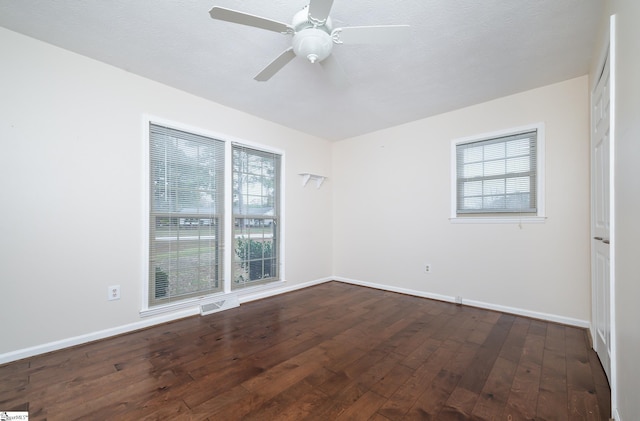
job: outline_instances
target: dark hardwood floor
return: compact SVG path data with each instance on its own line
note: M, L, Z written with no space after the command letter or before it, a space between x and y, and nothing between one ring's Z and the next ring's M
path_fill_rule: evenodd
M335 282L329 283L250 303L231 310L206 316L188 318L156 327L0 366L0 411L29 410L30 420L139 420L148 419L195 420L392 420L607 420L610 412L610 392L603 370L589 344L586 330L526 318Z

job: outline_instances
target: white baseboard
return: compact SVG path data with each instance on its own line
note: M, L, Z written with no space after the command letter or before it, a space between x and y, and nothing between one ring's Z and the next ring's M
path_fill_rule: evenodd
M199 314L199 306L194 308L155 317L146 318L140 321L73 337L47 343L2 354L0 354L0 364L4 364L10 362L78 345L134 331L186 317Z
M590 328L590 321L583 320L562 316L495 304L472 300L463 299L461 304L484 309L491 310L553 322L583 328ZM442 301L456 303L455 297L402 288L362 281L337 276L332 279L342 282L384 290L394 292Z
M106 338L168 322L199 314L200 310L199 304L192 307L153 317L146 317L140 321L77 336L0 354L0 364L6 363ZM442 301L455 303L455 297L367 282L337 276L333 276L291 285L281 282L274 286L266 285L237 292L240 304L281 294L321 284L332 280L357 285ZM550 314L470 300L463 300L462 304L480 308L492 310L550 321L584 328L588 328L591 324L587 321Z
M613 417L612 419L616 421L623 421L623 420L618 411L617 408L614 408L612 412L613 412L612 417Z
M255 287L246 291L238 290L238 296L240 304L281 294L317 285L333 280L333 277L327 277L306 282L290 285L284 285L276 287L269 287L269 285L264 285L264 287Z
M200 302L194 302L193 306L164 314L147 316L136 322L64 339L0 354L0 364L3 364L62 349L138 330L187 317L200 314ZM287 286L285 281L277 283L275 287L271 285L264 285L237 292L240 304L320 284L334 279L329 277Z

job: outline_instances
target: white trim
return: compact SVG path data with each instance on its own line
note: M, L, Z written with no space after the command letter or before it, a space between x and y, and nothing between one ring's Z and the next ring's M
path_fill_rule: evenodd
M280 149L269 146L240 138L222 133L209 130L198 127L185 124L153 115L144 113L143 116L143 122L147 127L151 122L166 127L214 139L225 142L229 142L239 144L264 151L283 155L284 151Z
M455 217L449 218L451 223L462 224L468 223L471 224L522 224L545 223L547 218L540 216L515 216L513 217Z
M0 364L3 364L38 355L111 337L192 316L200 314L200 304L212 301L212 295L196 302L190 302L188 307L179 309L173 308L174 311L168 314L148 314L149 317L137 322L59 340L31 347L8 352L0 355ZM234 291L233 295L237 295L241 304L252 301L324 283L333 280L333 276L309 281L303 283L286 286L286 281L281 281L270 284L248 288L243 291ZM225 296L223 294L216 297Z
M283 280L287 279L286 274L285 244L286 240L286 209L285 205L286 179L286 156L284 153L280 153L280 175L279 202L278 206L279 220L280 225L279 230L279 253L278 257L279 271L279 278Z
M578 319L546 313L489 303L473 300L462 299L462 304L483 309L490 310L537 319L583 328L589 328L591 323L587 320ZM385 285L351 279L337 276L333 278L334 280L347 283L394 292L453 303L456 303L456 297L403 288L393 287Z
M332 277L332 279L340 282L377 289L409 295L441 301L455 303L455 297L453 297L421 291L396 287L353 279L339 276Z
M219 292L216 293L199 297L195 297L173 302L144 309L141 309L139 313L141 318L151 317L186 309L198 307L203 304L212 302L219 299L223 299L228 295L238 295L234 293L229 293Z
M451 172L450 176L451 190L450 216L449 220L454 223L544 223L546 219L545 186L545 122L540 122L523 126L500 130L488 133L458 138L451 140L450 165ZM484 216L460 217L457 214L457 175L456 146L461 144L497 138L533 130L537 130L537 146L536 165L537 163L536 182L537 210L535 216L531 216L521 217L517 215L511 216L496 216L492 214L488 214Z
M609 199L610 207L609 211L610 219L609 227L610 231L610 335L611 346L610 363L611 380L610 384L611 394L611 403L614 413L617 413L618 403L617 390L618 386L617 382L618 378L617 373L618 368L617 361L617 340L616 317L616 297L615 293L616 289L616 254L615 191L615 159L616 131L616 100L617 48L616 25L616 14L610 16L609 71L610 75L609 89L610 95L610 108L609 112L610 124L610 153L609 157L610 161Z
M474 307L502 312L526 317L548 321L587 329L590 328L590 321L552 314L539 312L523 309L513 307L505 306L472 300L467 300L463 299L462 304L468 305Z
M169 314L156 315L137 322L106 329L31 347L0 354L0 364L3 364L45 353L55 351L126 333L200 314L200 302L191 302L189 307L180 309ZM441 301L456 303L455 298L450 296L362 281L338 276L330 276L287 286L285 281L248 288L244 290L235 291L241 304L333 281L347 283ZM589 328L589 321L555 315L471 300L463 300L461 304L485 309L560 323L583 328ZM211 301L211 297L206 297L209 299L201 301Z
M132 323L85 334L47 343L13 351L6 353L0 355L0 364L4 364L10 362L50 352L99 340L142 329L164 323L199 314L199 307L194 307L174 313L147 319Z
M623 419L619 412L617 408L613 408L612 411L612 419L618 421L623 421Z
M141 194L142 198L141 209L142 213L141 218L141 242L142 262L140 270L141 287L140 310L148 309L149 291L149 258L150 252L149 247L150 201L150 133L149 128L151 120L149 116L143 115L141 122L142 126L142 151L141 155L142 159L142 178L141 176L142 185Z
M275 282L278 284L278 288L269 287L271 284L264 285L261 289L260 285L245 291L239 290L234 290L238 295L241 304L293 291L317 285L334 280L334 277L326 277L301 283L285 286L286 281Z
M223 291L226 293L231 293L232 266L233 242L233 200L232 183L233 175L227 177L226 164L232 164L232 142L225 142L225 156L224 187L225 191L224 196L224 209L225 213L224 218L224 237L223 268Z

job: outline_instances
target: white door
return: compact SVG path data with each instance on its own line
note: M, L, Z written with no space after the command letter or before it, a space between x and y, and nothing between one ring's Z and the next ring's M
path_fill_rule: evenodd
M610 184L610 83L609 60L607 56L601 76L592 94L592 143L591 147L592 177L591 187L592 191L592 334L594 342L594 348L609 379L611 372L611 350L610 259Z

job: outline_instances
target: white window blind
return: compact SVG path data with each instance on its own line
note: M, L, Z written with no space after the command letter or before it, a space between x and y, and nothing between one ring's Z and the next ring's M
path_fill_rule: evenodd
M150 216L149 305L153 306L222 291L223 283L224 170L224 142L209 138L150 123L149 131L150 157Z
M280 162L282 158L278 154L254 149L239 145L233 145L232 151L233 182L232 180L233 196L234 263L232 269L232 289L279 280L279 220Z
M504 136L456 144L456 214L460 216L478 214L513 213L536 214L537 208L538 131L535 129Z

